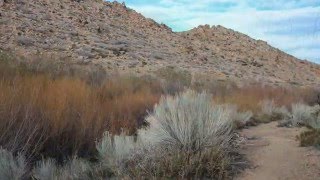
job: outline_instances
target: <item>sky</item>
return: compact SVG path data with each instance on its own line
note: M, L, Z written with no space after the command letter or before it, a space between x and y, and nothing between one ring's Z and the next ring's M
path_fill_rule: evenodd
M117 0L120 2L125 2L126 5L147 17L151 18L160 23L166 24L175 31L185 31L204 24L215 25L221 25L246 34L256 39L260 39L268 42L269 44L301 59L306 59L315 62L320 63L320 0Z

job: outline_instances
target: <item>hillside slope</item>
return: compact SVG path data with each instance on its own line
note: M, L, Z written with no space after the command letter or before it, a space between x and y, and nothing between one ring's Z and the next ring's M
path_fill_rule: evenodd
M306 61L302 61L279 50L270 46L265 42L253 39L241 33L219 26L200 26L189 31L178 33L174 32L165 25L159 24L152 20L144 17L140 14L122 4L114 2L104 2L97 0L58 0L54 1L46 0L5 0L0 0L0 49L14 51L25 56L44 55L51 55L74 61L80 64L92 63L101 65L109 71L132 72L139 74L153 73L162 67L171 66L176 66L187 70L194 74L202 74L206 76L221 80L229 79L241 82L248 81L260 81L273 84L320 85L320 66Z

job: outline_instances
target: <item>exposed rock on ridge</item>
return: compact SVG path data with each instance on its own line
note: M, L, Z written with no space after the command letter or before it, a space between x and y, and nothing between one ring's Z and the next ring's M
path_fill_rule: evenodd
M58 0L54 1L46 0L32 1L22 0L0 0L0 49L15 51L28 56L40 54L59 56L80 63L89 63L100 64L109 71L132 72L139 74L153 73L162 67L175 66L185 69L195 74L200 74L222 80L231 79L237 81L244 81L257 80L272 84L283 84L320 85L320 65L300 60L268 45L265 41L255 40L248 36L220 26L200 26L189 31L178 33L174 32L165 25L159 24L152 20L144 17L140 14L122 4L115 2L105 2L97 0Z

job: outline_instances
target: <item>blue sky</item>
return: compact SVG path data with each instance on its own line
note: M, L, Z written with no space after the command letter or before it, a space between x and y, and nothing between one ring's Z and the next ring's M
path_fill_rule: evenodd
M153 19L160 23L164 23L171 27L174 31L185 31L202 24L221 25L244 33L256 39L261 39L278 48L301 59L307 59L314 62L320 63L320 0L156 0L120 0L120 2L125 2L127 6L141 13L145 16Z

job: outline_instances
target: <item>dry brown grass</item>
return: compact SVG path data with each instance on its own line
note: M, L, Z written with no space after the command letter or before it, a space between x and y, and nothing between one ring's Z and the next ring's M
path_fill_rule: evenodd
M144 118L147 113L159 99L160 95L168 88L164 88L154 79L127 77L115 77L103 80L104 73L92 74L88 77L78 77L78 73L82 74L82 68L77 72L73 69L64 68L59 65L48 73L46 69L57 66L44 62L44 67L39 68L32 65L18 65L12 62L13 58L0 54L0 146L14 153L23 152L29 159L33 161L43 157L51 157L60 161L73 155L91 159L96 157L95 141L101 138L103 132L108 131L115 135L124 132L128 134L134 134L138 128L144 125ZM208 92L214 92L214 100L219 103L236 104L241 112L250 110L254 112L260 111L259 103L266 99L273 99L277 105L290 105L294 102L302 101L311 102L314 98L315 92L309 89L292 89L269 87L258 85L239 88L234 87L228 88L223 84L210 88Z
M214 100L219 103L223 103L234 104L238 106L239 110L244 111L249 110L253 112L259 112L261 109L260 103L264 100L273 100L277 106L283 106L290 107L292 103L300 102L304 102L308 103L313 104L316 99L317 92L311 88L295 88L277 87L258 85L252 85L239 88L235 88L229 92L214 97Z
M314 146L318 148L320 148L320 130L318 129L311 129L309 130L304 132L299 135L298 138L300 141L300 145L303 147Z
M0 143L2 147L15 153L19 152L23 152L32 160L42 157L53 157L59 160L75 154L82 157L94 157L95 151L95 141L102 136L103 132L108 130L115 134L125 130L128 134L134 133L139 126L143 125L144 117L149 109L158 101L160 94L157 90L157 84L144 80L132 78L114 78L114 80L110 80L100 86L92 86L82 80L70 77L65 77L53 78L45 74L38 74L22 73L15 68L11 69L6 65L1 64L0 69L8 69L1 74L0 85Z

